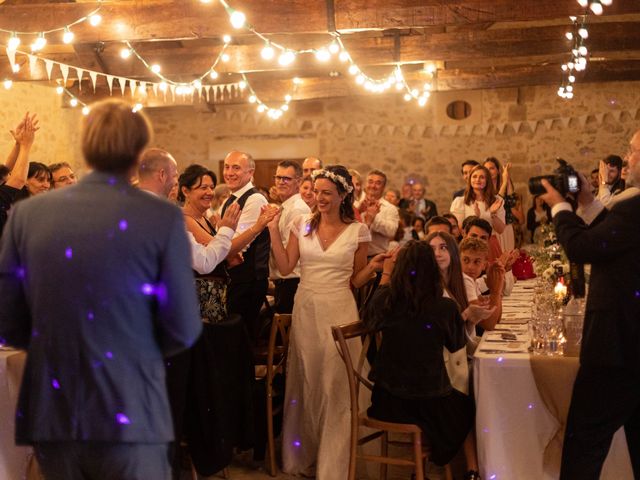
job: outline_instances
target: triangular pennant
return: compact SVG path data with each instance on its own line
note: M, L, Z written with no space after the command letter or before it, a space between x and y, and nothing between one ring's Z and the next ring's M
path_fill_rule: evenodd
M94 94L96 90L96 87L98 72L93 71L89 71L89 74L92 84Z
M547 131L549 131L551 130L553 125L554 119L545 119L544 122L545 127Z
M371 124L370 127L374 135L378 135L382 126L378 124Z
M174 84L170 84L170 89L172 96L172 100L175 104L176 96L176 87Z
M596 116L595 117L598 125L601 125L604 119L604 113L598 113L594 115Z
M35 70L37 63L38 57L35 56L28 53L30 74L32 77L35 76ZM67 69L68 71L68 66Z
M205 88L205 94L207 103L208 102L210 101L210 96L211 86L207 85Z
M365 125L363 124L355 124L355 128L358 135L359 136L361 136L365 128Z
M431 127L433 131L434 135L438 136L443 132L444 128L444 126L442 125L435 125Z
M6 48L6 52L11 66L13 70L13 68L15 64L15 60L16 52L15 50L11 50L8 48Z
M538 121L534 121L536 120L532 121L528 121L527 123L531 132L534 133L536 132L538 125Z
M587 121L588 115L582 115L578 117L578 122L581 127L583 127L585 126Z
M424 134L427 127L424 125L419 125L415 127L415 128L417 135L417 137L422 137Z
M630 109L628 112L632 119L635 119L637 115L639 109L637 108L633 108L635 109Z
M131 92L131 97L134 97L135 95L136 90L137 86L137 82L134 80L130 80L129 83L130 88Z
M154 82L152 85L152 90L154 94L155 97L159 96L158 95L158 84Z
M316 120L312 120L311 123L313 132L314 131L318 131L318 129L320 125L321 122Z
M77 73L79 90L81 91L82 89L82 79L84 71L82 68L75 67L76 73Z
M571 121L571 117L564 117L560 118L561 123L564 128L567 128L569 125Z
M118 82L120 87L121 93L123 96L126 88L127 80L125 77L117 77Z
M69 66L65 64L60 63L59 66L62 74L63 80L63 85L66 86L69 70Z
M611 114L611 115L616 122L619 122L622 114L622 111L620 110L615 110L609 113Z
M516 121L511 123L512 128L513 128L515 133L518 134L523 123L522 121Z
M148 95L147 94L147 82L143 81L141 81L138 88L139 92L144 96Z
M464 125L462 129L465 136L470 136L474 128L474 125Z
M112 91L114 79L114 76L110 75L106 75L106 78L110 93L110 95L112 95Z
M400 127L400 128L404 136L409 136L409 134L412 128L412 126L411 126L404 125Z
M335 125L335 123L333 122L327 122L326 125L326 130L329 134L332 131Z
M44 59L45 65L45 69L47 74L48 80L51 80L51 75L54 63L52 60L48 59Z
M488 133L491 127L491 124L483 124L480 126L480 130L482 134L482 135L486 136Z
M497 131L501 134L504 132L506 125L506 123L497 123L495 126Z

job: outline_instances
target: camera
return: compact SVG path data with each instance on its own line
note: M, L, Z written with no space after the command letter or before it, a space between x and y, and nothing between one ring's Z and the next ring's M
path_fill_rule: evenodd
M564 160L558 157L559 167L554 171L552 175L546 175L529 178L529 190L532 195L540 195L546 193L545 187L541 184L541 180L545 179L559 192L564 196L570 193L576 193L580 191L580 179L575 169Z

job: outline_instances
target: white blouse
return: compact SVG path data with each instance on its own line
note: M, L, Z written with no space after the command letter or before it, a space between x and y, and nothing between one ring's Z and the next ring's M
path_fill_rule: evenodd
M215 236L206 246L198 243L192 233L187 231L188 237L191 243L192 263L192 268L200 274L208 274L212 272L218 264L225 260L231 248L231 244L234 233L234 230L228 227L222 227Z

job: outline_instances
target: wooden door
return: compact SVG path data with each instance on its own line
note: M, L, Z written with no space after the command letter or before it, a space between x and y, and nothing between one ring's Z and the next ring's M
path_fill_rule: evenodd
M274 185L273 177L275 174L278 163L286 159L255 159L256 168L254 172L253 182L256 187L261 188L268 192L270 187ZM224 180L223 173L224 160L219 160L219 180L222 184ZM304 159L300 158L290 159L291 160L297 162L301 165Z

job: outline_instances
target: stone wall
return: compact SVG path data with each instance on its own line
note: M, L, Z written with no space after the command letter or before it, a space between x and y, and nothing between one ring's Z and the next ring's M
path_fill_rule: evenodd
M26 112L37 113L40 125L29 160L38 161L47 164L66 161L73 165L77 170L81 170L82 164L80 150L78 146L80 113L77 109L63 108L61 98L51 86L26 83L14 83L12 88L7 90L0 85L0 104L2 108L2 114L0 118L0 154L4 159L12 147L13 139L8 130L14 129Z
M428 196L436 201L440 211L448 210L452 192L461 187L460 162L470 158L480 160L490 156L512 163L517 190L526 194L526 181L530 176L546 173L555 168L555 157L563 157L585 173L596 167L598 160L612 153L624 155L633 130L640 128L640 83L630 83L578 84L573 101L560 100L553 87L540 87L434 94L426 108L404 101L400 95L364 96L291 103L291 108L280 120L274 121L256 112L254 106L225 106L214 113L201 106L147 109L156 129L156 144L173 152L181 167L194 162L205 163L217 172L218 162L230 148L246 149L258 159L291 158L318 155L326 163L340 163L364 172L377 167L388 174L391 186L397 188L409 177L426 181ZM455 121L444 116L447 103L455 98L469 101L474 113L469 120Z

